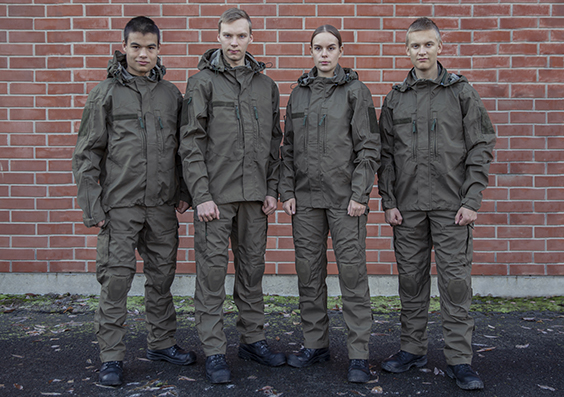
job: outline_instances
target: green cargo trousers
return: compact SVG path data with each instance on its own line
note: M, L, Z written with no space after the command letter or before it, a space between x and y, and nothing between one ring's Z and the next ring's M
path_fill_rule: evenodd
M223 305L225 298L225 281L229 258L228 254L229 240L231 240L235 277L233 296L239 312L236 327L240 334L240 343L249 344L265 339L264 326L264 308L262 282L265 266L265 256L267 236L267 216L262 212L262 202L237 202L218 205L221 218L208 222L202 222L198 220L197 209L194 213L194 232L196 268L195 307L196 325L205 355L225 354L227 342L223 327Z
M339 273L339 280L342 297L344 319L348 329L347 346L349 359L368 359L369 353L368 345L372 321L372 316L366 264L365 246L367 214L357 217L348 216L346 209L321 209L303 208L297 210L292 219L300 304L300 309L303 327L304 347L316 349L329 347L329 321L327 311L327 286L325 281L327 274L327 238L330 230Z
M402 212L402 224L394 227L394 244L399 276L399 292L402 306L401 313L401 349L413 354L422 355L427 353L428 343L427 327L431 279L430 275L431 265L431 250L434 245L443 331L445 344L444 353L448 365L471 364L472 356L471 339L475 321L468 314L472 297L471 283L472 243L472 226L461 226L454 224L456 211L439 211L417 212Z
M176 329L176 314L170 290L175 274L178 243L178 224L174 206L165 205L156 207L137 206L126 208L116 208L109 211L105 223L98 236L96 267L97 279L101 286L99 305L95 315L95 328L100 350L100 358L102 362L123 360L125 352L124 336L126 331L124 324L127 313L127 297L136 269L135 249L137 249L144 262L143 271L146 277L145 288L145 298L147 337L148 348L152 350L165 349L177 343L174 336Z

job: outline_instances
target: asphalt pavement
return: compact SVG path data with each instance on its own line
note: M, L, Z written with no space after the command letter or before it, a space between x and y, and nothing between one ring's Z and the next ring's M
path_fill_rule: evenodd
M444 372L446 367L442 352L443 343L439 312L430 314L428 364L421 369L413 368L404 374L392 374L381 371L380 362L399 349L399 313L374 313L370 349L371 381L367 384L349 384L346 380L348 361L345 343L346 329L341 310L330 310L331 361L298 370L287 366L271 368L237 358L238 336L235 327L236 313L226 310L225 321L228 344L227 359L232 371L232 384L212 385L205 378L204 364L205 358L200 347L192 312L179 313L177 337L180 346L196 351L198 363L188 366L177 366L164 362L153 362L145 358L146 351L144 317L137 309L128 315L124 383L120 388L104 387L98 384L98 371L100 364L93 324L94 310L86 305L80 309L67 307L63 310L28 307L5 307L0 317L0 396L7 396L218 396L389 396L496 396L511 397L564 396L564 316L562 312L538 311L499 313L474 312L476 327L473 340L474 354L473 367L484 380L485 389L480 391L461 391ZM283 311L266 314L267 339L272 349L289 353L299 350L301 341L301 325L295 308L289 307Z

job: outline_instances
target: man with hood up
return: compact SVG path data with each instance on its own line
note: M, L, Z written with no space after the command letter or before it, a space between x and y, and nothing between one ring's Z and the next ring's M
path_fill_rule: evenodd
M414 66L402 84L394 86L383 103L380 121L382 149L378 185L386 220L393 228L395 251L399 276L399 292L401 300L401 350L382 362L382 368L388 372L398 373L426 365L428 342L427 327L430 290L431 251L434 246L445 348L444 353L447 364L446 372L463 389L482 389L484 385L478 374L471 368L472 354L471 339L475 321L468 314L471 302L472 231L482 199L482 192L488 184L488 175L495 139L495 132L486 110L478 94L463 76L448 72L436 59L442 50L441 34L435 23L427 18L419 18L409 27L406 37L406 52Z
M222 48L208 50L202 57L198 67L200 71L188 80L183 103L180 152L185 180L193 198L194 216L194 244L197 276L195 294L196 324L206 358L206 376L213 384L230 382L231 374L225 358L227 344L223 328L223 303L225 299L224 285L228 264L228 246L230 240L234 259L235 278L233 296L239 312L237 327L240 334L239 356L244 359L251 359L268 366L277 366L285 364L285 354L271 352L265 339L262 282L264 272L267 235L267 216L275 212L278 194L279 152L282 135L279 122L279 91L273 80L261 73L266 67L246 51L253 38L250 18L245 11L233 7L223 13L218 24L218 39Z
M127 297L136 269L135 248L144 260L147 339L147 359L163 360L180 365L195 363L196 357L193 352L184 350L175 343L176 315L170 290L175 274L178 243L178 221L174 209L181 213L187 210L191 199L181 179L180 162L177 155L182 97L178 89L170 82L163 80L165 70L158 57L160 46L160 31L152 20L145 17L135 17L124 28L123 53L116 51L113 59L108 62L108 77L90 92L83 114L73 157L73 171L78 187L78 202L83 211L83 218L85 226L100 228L97 245L96 274L101 287L99 305L94 319L102 364L99 376L102 385L119 386L123 381L124 341Z

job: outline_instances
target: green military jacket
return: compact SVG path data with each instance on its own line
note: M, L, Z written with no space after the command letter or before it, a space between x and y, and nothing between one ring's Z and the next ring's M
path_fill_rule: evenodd
M179 119L182 102L181 93L173 84L162 79L166 71L159 61L148 77L133 76L128 73L125 55L117 51L108 64L108 77L90 92L84 109L72 162L73 171L78 188L78 204L82 208L84 224L89 227L105 219L107 210L118 207L130 207L135 205L156 206L165 204L176 205L180 198L181 173L177 152L179 140ZM189 197L184 187L182 199L189 202Z
M367 87L359 81L357 73L352 70L338 65L333 78L318 77L316 68L301 76L289 99L286 111L284 144L282 148L282 163L279 190L283 202L295 197L297 208L323 208L346 209L351 199L362 204L368 204L380 158L380 140L376 115L371 94Z
M458 210L462 205L477 212L481 206L482 192L487 187L489 168L496 139L494 129L486 110L478 94L469 84L464 76L449 73L439 64L440 73L436 80L417 80L413 69L402 84L394 86L384 101L380 118L380 131L382 143L382 165L379 171L378 186L384 210L397 208L402 211Z
M279 151L282 135L280 127L279 102L279 92L277 86L271 78L261 73L265 68L265 64L256 60L247 52L245 59L247 65L234 68L225 63L221 49L210 49L201 57L198 67L201 71L189 78L183 103L180 154L182 160L184 176L189 190L193 197L193 206L213 200L217 205L243 201L264 201L266 195L278 198Z

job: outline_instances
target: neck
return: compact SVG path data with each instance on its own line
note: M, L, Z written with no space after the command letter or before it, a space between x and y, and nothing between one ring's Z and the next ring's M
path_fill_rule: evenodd
M437 62L432 69L424 70L415 69L415 72L418 79L434 80L438 78L439 70Z

